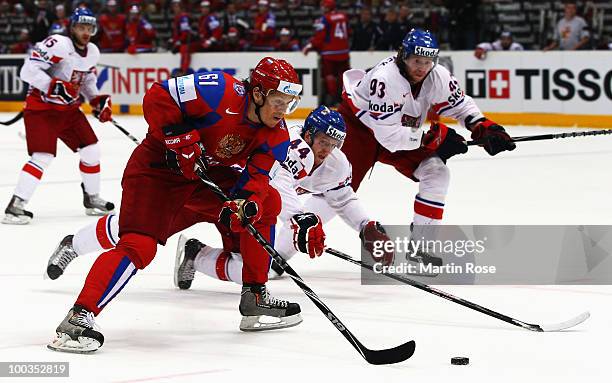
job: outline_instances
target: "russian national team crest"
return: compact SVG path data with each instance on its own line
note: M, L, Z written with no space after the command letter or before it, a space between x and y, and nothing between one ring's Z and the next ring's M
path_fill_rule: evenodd
M244 149L245 145L245 141L239 135L235 134L228 134L220 140L215 153L219 158L227 159L239 153Z
M236 93L240 96L244 96L245 92L245 89L243 85L238 83L234 83L233 88Z

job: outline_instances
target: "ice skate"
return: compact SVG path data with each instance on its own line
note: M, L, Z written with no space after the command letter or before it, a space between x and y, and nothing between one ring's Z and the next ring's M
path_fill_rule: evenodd
M93 313L80 306L75 305L56 329L56 338L46 346L50 349L56 351L85 354L86 353L91 353L99 349L104 344L104 336L99 332L94 329L95 325Z
M86 209L86 215L93 216L103 216L113 212L115 207L113 203L106 201L99 196L99 194L89 194L85 191L83 182L81 186L83 193L83 204Z
M194 238L187 240L186 236L180 235L177 247L174 274L174 285L179 288L184 290L190 288L195 275L194 261L197 255L205 245Z
M33 213L29 211L25 210L26 201L15 195L13 195L8 205L5 210L5 216L1 223L5 224L22 225L28 224L33 217Z
M419 271L411 274L412 275L431 277L436 277L440 273L429 271L427 270L432 266L440 267L444 264L442 258L433 255L421 248L422 244L418 241L425 241L425 238L435 238L436 227L432 225L428 227L420 226L415 228L414 224L411 224L410 229L412 233L406 255L406 260L417 264L417 270ZM417 246L415 250L415 245Z
M265 285L260 284L254 285L245 285L242 287L241 298L239 309L243 317L240 324L240 330L245 331L260 331L277 329L291 327L295 326L302 322L301 311L299 304L286 301L271 296Z
M63 273L70 262L78 256L73 247L73 235L69 235L64 237L55 250L49 259L46 271L45 276L53 280L59 278Z

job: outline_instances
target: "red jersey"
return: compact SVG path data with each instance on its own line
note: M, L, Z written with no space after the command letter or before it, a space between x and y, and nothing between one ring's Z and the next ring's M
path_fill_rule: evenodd
M99 46L102 51L111 52L123 52L125 45L126 19L126 15L122 14L103 14L99 19L100 31L101 29Z
M126 27L127 35L127 39L130 46L135 46L137 51L151 50L156 36L156 33L152 25L144 18L141 17L137 19L128 22Z
M262 14L258 13L255 18L255 25L252 31L253 36L252 45L252 50L263 51L273 51L276 39L275 26L276 26L274 13L266 12Z
M349 38L347 17L343 12L331 11L322 16L315 24L315 33L310 42L315 50L317 50L324 59L335 61L343 61L349 59Z
M163 87L166 100L151 100L145 94L144 103L156 102L156 107L150 108L145 106L145 118L149 124L149 135L159 140L163 140L162 128L168 125L182 123L186 121L198 130L206 152L206 156L210 166L221 165L237 165L245 167L242 174L232 193L243 191L255 193L263 200L268 189L269 173L275 161L283 162L286 158L289 145L289 134L283 119L273 128L249 121L247 115L249 96L242 82L221 71L197 73L167 80L161 83L157 83L152 87ZM157 107L157 105L174 105L174 107Z
M210 39L214 39L214 41L211 41L208 45L212 44L214 42L220 42L222 37L222 31L221 24L218 19L212 14L205 16L201 16L199 22L199 35L203 45Z
M186 44L190 38L191 34L191 27L189 17L187 13L183 12L174 16L172 27L172 41L174 45L181 44Z

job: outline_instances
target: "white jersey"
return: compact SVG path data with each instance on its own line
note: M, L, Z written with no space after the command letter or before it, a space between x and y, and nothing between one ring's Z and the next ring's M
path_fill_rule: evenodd
M477 45L477 48L481 48L485 51L502 51L506 50L513 51L520 51L524 50L522 45L520 43L514 42L510 45L508 49L504 49L500 40L497 40L491 43L487 42L485 42L481 43Z
M26 102L26 108L35 109L65 109L69 107L74 107L80 105L77 99L68 106L55 98L51 99L46 97L52 78L58 78L64 81L71 82L88 101L99 94L96 85L97 78L95 68L100 57L99 49L93 43L89 43L84 51L77 51L70 37L59 35L51 35L44 40L36 44L29 57L25 61L20 73L20 78L31 86Z
M290 146L287 158L282 164L275 163L270 173L272 178L271 185L280 192L282 200L282 209L278 219L284 223L290 220L293 215L305 212L299 195L310 194L324 199L331 208L352 228L359 231L364 224L368 222L369 218L358 199L351 186L351 180L352 168L345 155L337 148L332 151L319 167L313 170L314 162L314 156L310 147L300 135L302 126L294 126L289 128L290 140Z
M426 118L428 110L432 108L436 113L456 119L464 126L467 122L484 117L472 98L463 92L457 81L446 68L437 64L425 79L415 97L409 82L400 72L395 62L395 55L383 60L368 72L357 69L346 71L343 77L344 89L357 117L372 130L375 137L380 144L391 152L402 150L413 150L420 147L423 131L421 127Z

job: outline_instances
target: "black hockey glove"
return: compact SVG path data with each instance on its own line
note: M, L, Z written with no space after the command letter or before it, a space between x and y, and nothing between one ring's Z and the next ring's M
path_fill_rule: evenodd
M471 137L473 140L482 142L479 146L483 146L489 155L493 156L503 151L511 151L516 148L516 144L512 140L503 127L488 119L484 119L474 125L471 129L472 132Z
M466 153L468 149L465 139L454 130L442 123L432 123L432 124L428 132L424 134L422 141L422 146L434 151L435 151L444 163L454 155Z

